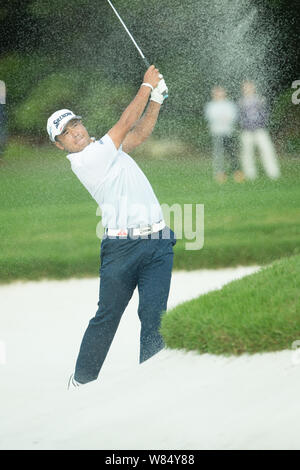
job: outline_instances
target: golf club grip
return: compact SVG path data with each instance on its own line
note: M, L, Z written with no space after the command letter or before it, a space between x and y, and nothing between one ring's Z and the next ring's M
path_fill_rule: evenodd
M143 60L145 65L147 69L150 67L150 64L146 57L143 57Z

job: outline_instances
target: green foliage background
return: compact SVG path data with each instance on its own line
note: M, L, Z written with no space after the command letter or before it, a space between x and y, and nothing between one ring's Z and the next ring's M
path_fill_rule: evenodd
M205 150L210 143L203 115L203 106L209 98L210 88L217 81L226 86L232 98L238 99L241 80L251 73L268 99L272 111L270 125L272 133L285 152L298 152L297 124L291 126L291 122L299 113L296 105L291 105L291 83L298 78L299 57L298 40L300 30L299 11L296 0L243 1L229 0L185 0L166 0L162 2L139 0L114 0L115 5L147 57L161 69L170 88L170 97L155 132L160 136L177 137ZM7 86L7 107L10 133L46 139L45 124L49 114L61 107L69 107L85 118L91 132L102 134L116 121L141 82L144 72L144 64L106 1L86 0L72 0L68 2L41 0L12 0L5 6L0 6L0 24L3 32L0 48L0 79L5 81ZM247 29L247 21L253 18L253 29ZM239 37L240 31L244 26L245 32Z

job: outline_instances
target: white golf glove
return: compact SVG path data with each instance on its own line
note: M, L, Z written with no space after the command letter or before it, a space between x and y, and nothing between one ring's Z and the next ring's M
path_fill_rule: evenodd
M167 87L164 79L162 78L159 82L156 88L155 87L151 93L150 101L154 101L162 105L165 99L168 98L168 87Z

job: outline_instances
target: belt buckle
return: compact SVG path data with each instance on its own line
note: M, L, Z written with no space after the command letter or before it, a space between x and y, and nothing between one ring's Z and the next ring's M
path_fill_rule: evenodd
M149 225L142 227L140 225L140 234L142 235L146 235L151 234L152 230L152 226L150 225Z

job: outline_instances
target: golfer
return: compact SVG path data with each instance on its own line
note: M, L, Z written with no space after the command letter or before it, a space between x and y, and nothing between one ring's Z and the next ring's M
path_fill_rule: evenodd
M138 315L141 323L140 342L140 362L145 361L163 348L164 343L159 331L162 313L167 309L167 301L169 293L173 260L173 247L176 242L175 234L165 223L160 205L148 180L136 163L127 153L145 141L151 133L157 121L161 105L167 96L168 89L157 68L151 65L145 74L143 82L134 98L125 110L116 124L99 140L91 138L81 121L81 117L66 109L57 111L48 119L47 128L50 139L60 149L66 152L73 171L101 208L104 234L101 244L100 283L98 310L89 323L82 340L74 372L69 379L69 388L76 388L81 385L97 379L119 324L121 317L137 285L139 293Z

